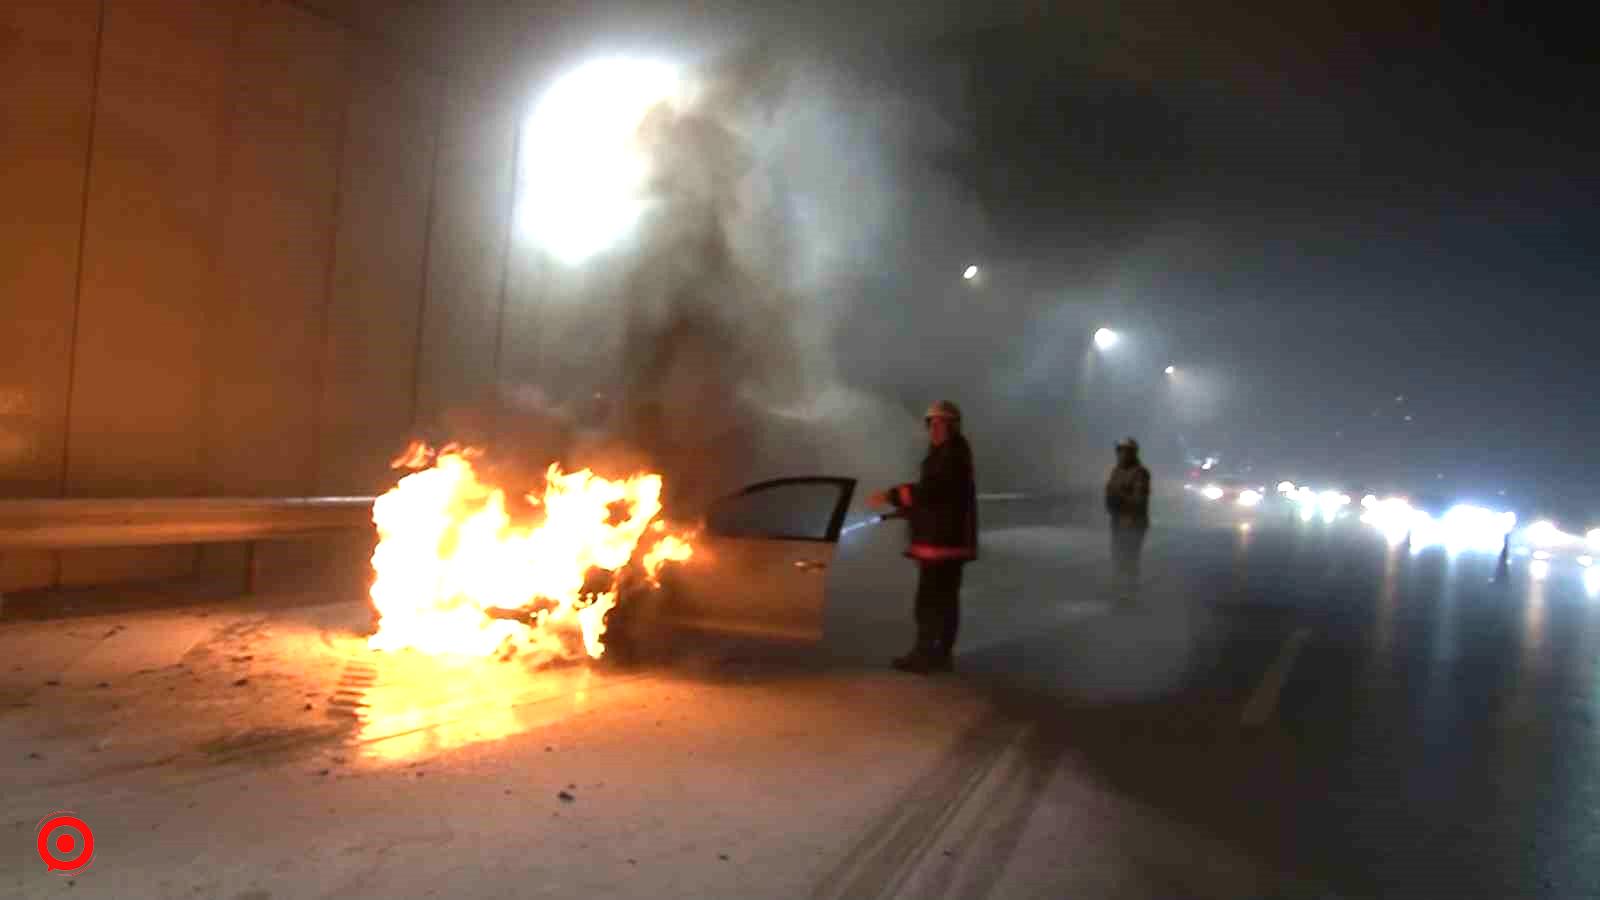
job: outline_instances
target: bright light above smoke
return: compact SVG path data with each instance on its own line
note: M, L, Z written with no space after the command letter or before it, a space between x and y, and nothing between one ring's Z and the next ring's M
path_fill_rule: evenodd
M636 141L637 130L652 108L674 97L680 86L680 74L674 66L648 60L602 59L586 64L562 77L541 97L524 128L520 150L520 193L516 214L520 232L561 262L575 265L610 247L633 227L643 211L648 162Z

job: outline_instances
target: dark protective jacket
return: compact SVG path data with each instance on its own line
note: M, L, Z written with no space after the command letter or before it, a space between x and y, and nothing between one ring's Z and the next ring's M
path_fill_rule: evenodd
M962 434L952 434L944 444L931 447L921 466L920 480L913 484L901 484L887 491L888 498L908 521L910 528L910 544L905 555L920 562L971 561L978 557L976 481L971 447Z
M1106 507L1116 525L1138 527L1146 527L1149 523L1149 501L1151 486L1150 471L1139 462L1129 466L1116 465L1111 469L1105 489Z

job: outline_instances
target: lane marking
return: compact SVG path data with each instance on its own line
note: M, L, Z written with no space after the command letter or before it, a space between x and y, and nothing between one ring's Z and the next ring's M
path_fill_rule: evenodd
M897 798L854 842L841 859L814 884L811 900L892 897L979 788L989 780L1011 750L1020 744L1029 726L992 712L960 734L928 771L901 790Z
M1285 641L1279 653L1252 696L1243 713L1241 721L1244 726L1250 728L1259 727L1274 713L1280 694L1294 663L1304 644L1311 634L1311 629L1302 627L1294 631Z

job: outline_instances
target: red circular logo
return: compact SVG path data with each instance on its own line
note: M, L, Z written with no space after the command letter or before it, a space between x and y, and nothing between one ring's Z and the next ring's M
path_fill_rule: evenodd
M37 827L37 849L40 857L50 871L64 875L71 875L82 871L88 867L92 861L94 850L94 840L92 831L82 819L69 812L57 812L42 819Z

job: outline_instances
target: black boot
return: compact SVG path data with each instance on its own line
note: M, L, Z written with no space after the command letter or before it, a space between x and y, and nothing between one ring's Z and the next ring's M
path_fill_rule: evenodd
M932 671L933 663L927 656L919 650L907 654L892 661L892 665L897 670L920 674Z
M937 631L938 625L925 608L918 608L917 613L916 629L917 633L915 645L908 653L892 661L893 668L903 671L922 673L929 671L932 663L937 657L938 642Z
M921 628L918 642L908 653L892 661L893 668L903 671L921 673L930 672L938 659L937 646L927 639L926 628Z

